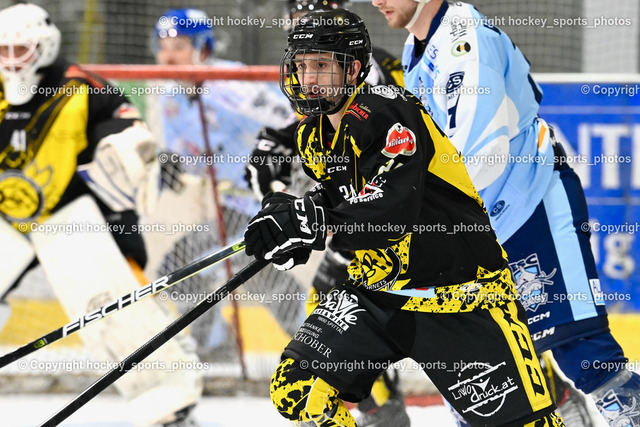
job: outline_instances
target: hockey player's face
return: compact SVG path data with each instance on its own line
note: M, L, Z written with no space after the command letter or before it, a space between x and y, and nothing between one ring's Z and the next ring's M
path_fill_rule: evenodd
M334 54L330 53L307 53L296 55L295 62L299 81L302 87L302 93L307 98L325 98L330 101L339 99L344 86L343 77L344 79L343 69L336 59Z
M175 37L170 37L159 39L159 50L157 54L157 62L162 65L193 65L193 58L194 50L192 42L190 38L185 36L179 36Z
M32 45L0 45L0 65L2 68L12 72L17 72L36 61L36 44Z
M378 8L381 13L382 13L387 21L389 27L394 28L404 28L411 20L416 10L418 3L412 0L372 0L372 5Z

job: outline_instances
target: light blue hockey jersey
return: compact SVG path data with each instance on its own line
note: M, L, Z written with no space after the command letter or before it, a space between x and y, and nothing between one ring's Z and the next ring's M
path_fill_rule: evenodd
M207 162L213 163L219 181L235 187L246 187L243 176L248 157L252 151L259 131L264 126L280 127L284 125L290 115L290 105L275 83L228 80L208 80L198 89L203 103L209 141L213 155L208 159L202 154L206 152L199 104L188 91L194 92L193 84L186 82L170 82L163 87L164 95L156 98L152 113L161 116L149 122L157 123L155 131L162 143L164 149L170 152L188 156L195 164L183 164L188 172L206 174ZM213 65L230 67L242 65L229 61L217 60Z
M462 154L463 158L439 159L443 161L463 161L486 206L499 241L504 243L528 218L542 199L552 176L554 157L547 124L537 116L542 93L529 74L529 63L505 33L491 23L471 5L459 2L449 4L445 1L432 23L424 50L420 49L422 44L411 34L405 44L402 61L405 74L405 86L419 97L435 121Z

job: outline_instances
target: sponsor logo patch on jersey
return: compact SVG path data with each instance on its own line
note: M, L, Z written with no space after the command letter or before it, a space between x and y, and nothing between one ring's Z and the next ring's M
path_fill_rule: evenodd
M471 51L471 45L467 42L463 40L461 40L456 43L452 46L451 52L453 55L458 57L463 55Z
M382 154L390 158L394 158L400 154L408 156L413 155L416 149L416 138L414 133L408 128L399 123L395 123L389 130L387 134L385 147L382 151Z
M467 406L460 412L464 415L471 412L481 417L490 417L499 411L505 403L507 395L515 391L519 388L514 378L508 375L505 361L492 366L488 363L478 362L462 363L458 382L449 388L453 399L461 406Z
M545 290L545 286L550 286L555 283L551 280L556 272L556 267L548 274L541 268L537 253L533 253L526 258L510 263L509 266L512 271L517 291L520 296L520 300L524 308L529 311L534 312L542 305L547 304L548 300L548 294Z
M358 297L355 295L342 290L333 289L316 309L314 312L315 315L325 318L336 326L336 330L341 334L351 326L355 325L358 319L357 313L366 311L359 307Z
M465 73L463 70L459 72L455 72L450 75L446 85L446 91L447 95L454 93L456 90L462 86Z
M452 43L456 42L457 41L461 38L467 35L467 32L468 28L465 23L457 22L452 22L451 25L450 34Z
M426 51L428 56L433 60L435 60L437 56L438 52L438 49L433 44L429 44L427 47Z
M370 109L366 106L364 105L360 105L357 103L351 104L347 111L346 114L351 114L358 118L359 120L368 119L370 113Z
M366 183L360 192L356 195L346 198L351 204L367 202L383 197L385 191L381 188L386 181L384 178L378 175L370 182ZM355 190L352 189L352 194L355 194Z
M490 217L494 217L500 214L503 210L505 206L505 202L504 200L500 200L494 204L490 212Z

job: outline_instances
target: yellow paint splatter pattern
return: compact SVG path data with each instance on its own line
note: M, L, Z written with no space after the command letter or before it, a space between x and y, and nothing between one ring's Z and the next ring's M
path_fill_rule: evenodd
M478 308L487 309L500 306L518 298L512 279L510 270L506 268L497 272L491 272L479 266L476 281L453 285L435 287L435 297L431 298L410 297L401 309L405 310L436 313L448 313L469 312Z
M409 264L409 252L411 241L411 234L407 234L401 238L396 244L384 249L369 249L356 251L354 259L349 266L348 270L351 277L359 281L363 279L361 283L365 289L379 291L395 289L399 289L409 281L403 279L403 275L407 272Z

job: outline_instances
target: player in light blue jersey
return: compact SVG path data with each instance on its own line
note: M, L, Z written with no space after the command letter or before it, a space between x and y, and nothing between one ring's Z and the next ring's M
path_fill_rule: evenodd
M530 331L538 351L551 350L560 368L584 392L593 396L600 411L611 426L640 426L640 377L625 368L626 359L622 349L609 332L607 315L587 232L581 230L579 225L588 222L587 204L578 177L567 163L563 148L554 138L553 131L537 114L543 93L530 75L528 61L507 35L470 4L437 0L372 0L392 28L406 28L410 33L405 45L402 59L406 87L419 97L437 124L448 136L464 158L469 173L487 208L498 239L509 255L510 265L522 302L527 311ZM463 157L440 158L440 162L461 162ZM597 369L603 361L610 362L608 369ZM571 421L563 414L569 426Z
M291 109L275 83L256 82L250 83L234 80L210 80L202 82L170 81L157 89L160 94L149 107L161 120L152 121L153 130L166 150L182 156L172 158L180 161L187 171L206 173L207 162L213 163L217 177L225 186L244 188L244 165L253 148L256 133L264 126L281 126L288 118ZM195 9L173 9L164 13L155 26L154 51L158 63L164 65L211 65L227 67L240 67L242 63L214 58L215 41L212 20L202 11ZM209 141L211 157L204 157L207 149L204 137L205 131Z

